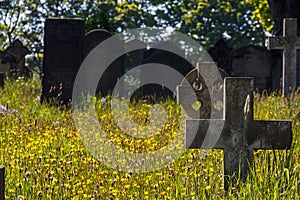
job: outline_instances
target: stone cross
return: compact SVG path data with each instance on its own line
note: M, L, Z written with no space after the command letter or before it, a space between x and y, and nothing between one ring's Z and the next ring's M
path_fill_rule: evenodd
M262 150L281 149L289 149L292 141L292 121L273 121L253 120L253 96L254 84L252 78L225 78L224 93L223 119L190 119L186 120L186 135L185 144L186 148L203 149L224 149L224 154L223 173L224 189L227 191L231 185L235 185L238 179L245 181L253 159L253 150L264 149ZM210 123L217 124L224 124L219 138L216 138L216 144L212 147L208 138L213 137L218 135L215 130L209 130Z
M297 75L297 56L296 58L297 49L300 49L300 37L297 36L297 19L291 18L285 18L283 24L283 36L281 37L269 37L268 44L268 48L271 49L283 50L283 96L285 97L296 89Z

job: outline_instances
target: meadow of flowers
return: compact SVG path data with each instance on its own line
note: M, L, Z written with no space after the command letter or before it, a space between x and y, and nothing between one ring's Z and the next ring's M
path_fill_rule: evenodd
M300 115L296 116L300 111L300 92L288 100L274 94L262 97L255 95L255 119L280 119L289 120L294 119L293 128L293 140L292 149L287 151L256 151L251 173L245 183L239 183L236 187L232 187L226 194L223 189L222 178L222 163L223 157L222 150L213 150L204 157L200 156L200 150L188 150L181 157L162 169L153 172L141 173L122 172L109 168L91 155L83 145L73 121L71 110L58 108L45 104L41 105L38 97L41 92L41 85L38 77L28 80L6 81L5 89L0 89L0 103L18 111L18 113L1 115L0 126L1 130L0 145L0 163L6 167L6 188L5 195L7 199L163 199L300 199ZM170 100L163 103L168 113L167 122L162 131L146 139L134 139L124 136L113 122L112 114L109 108L109 97L106 103L100 98L97 107L100 125L110 134L111 141L128 151L139 152L152 151L160 148L168 143L176 134L179 124L179 106L174 102ZM137 124L147 124L149 116L148 111L150 106L146 103L136 103L130 106L131 117Z

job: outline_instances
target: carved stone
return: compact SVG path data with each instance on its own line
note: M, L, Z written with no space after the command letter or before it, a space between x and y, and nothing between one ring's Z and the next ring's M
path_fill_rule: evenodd
M253 115L253 97L254 83L252 78L225 78L224 91L224 111L223 119L188 119L186 122L186 137L185 144L186 148L217 149L224 149L224 166L223 170L224 186L225 190L229 189L230 185L236 185L238 178L245 181L249 171L253 158L253 150L262 149L289 149L292 141L292 121L272 121L254 120ZM215 129L210 129L210 124L215 124ZM217 143L214 145L213 139Z
M283 95L285 98L289 94L295 91L297 86L297 79L300 79L299 69L297 75L297 49L300 49L300 37L297 36L298 31L297 24L297 19L289 18L285 18L283 24L283 36L281 37L269 37L268 44L268 48L270 49L283 50Z

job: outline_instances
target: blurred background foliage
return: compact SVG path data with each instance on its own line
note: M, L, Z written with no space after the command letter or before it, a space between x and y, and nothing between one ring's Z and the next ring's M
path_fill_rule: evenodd
M197 41L207 49L213 46L215 42L222 38L226 39L233 48L237 48L249 44L265 45L265 36L267 32L272 33L274 25L270 14L267 0L244 0L240 1L234 0L192 0L188 1L180 0L169 1L133 0L124 1L114 0L96 0L92 1L66 0L14 0L10 1L6 0L0 0L0 34L0 50L2 50L18 38L31 50L32 54L28 57L27 61L30 68L40 68L43 55L43 28L46 17L73 18L81 18L85 20L85 24L86 32L96 28L105 29L113 33L118 33L128 29L144 27L156 27L171 28L188 35Z

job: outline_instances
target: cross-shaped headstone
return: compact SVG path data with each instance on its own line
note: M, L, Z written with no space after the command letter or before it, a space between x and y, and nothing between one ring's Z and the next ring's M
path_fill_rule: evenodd
M195 69L191 70L185 77L181 84L176 88L177 92L177 103L181 105L186 113L188 117L195 119L195 118L208 119L214 114L213 118L222 118L222 112L216 110L215 106L212 107L211 100L212 91L208 91L210 90L206 84L204 77L201 76L201 73L204 73L208 74L210 70L216 67L216 63L212 62L200 62ZM220 80L223 84L223 79L229 75L224 71L218 67L218 71L220 74L222 79ZM202 105L197 109L195 106L197 102ZM213 79L213 76L208 78ZM218 87L215 84L214 87ZM216 108L219 109L221 108Z
M271 49L283 50L283 96L285 97L296 89L297 78L297 49L300 49L300 37L297 36L297 19L291 18L285 18L283 24L283 36L281 37L269 37L268 42L268 48Z
M247 175L253 159L253 150L262 149L266 150L270 149L289 149L292 141L292 121L273 121L253 120L253 98L254 84L252 78L225 78L224 93L223 119L192 119L186 121L186 135L185 144L186 148L203 149L224 149L224 166L223 170L224 176L224 189L228 190L231 184L235 185L239 176L241 180L246 180ZM211 130L210 125L223 124L223 128L218 138L212 138L217 142L213 147L210 143L210 138L218 135L215 130Z
M15 57L16 61L16 69L19 73L23 74L25 71L25 56L29 54L30 53L29 49L25 46L23 44L19 39L16 39L12 44L12 45L8 47L5 51L11 54Z

